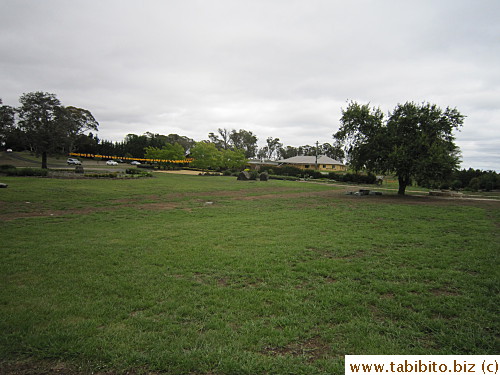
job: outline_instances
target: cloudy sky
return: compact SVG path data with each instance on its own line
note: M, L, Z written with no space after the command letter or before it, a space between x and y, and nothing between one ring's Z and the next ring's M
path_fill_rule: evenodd
M219 128L251 130L263 144L268 136L279 138L287 146L332 142L332 135L338 128L341 111L349 100L372 104L389 113L398 103L427 101L443 107L455 107L467 117L463 128L456 136L463 155L463 167L500 170L500 1L492 0L186 0L0 0L0 96L5 104L17 106L19 96L26 92L43 91L56 94L62 103L90 110L100 123L99 138L121 142L127 133L143 134L147 131L162 134L178 133L201 141Z

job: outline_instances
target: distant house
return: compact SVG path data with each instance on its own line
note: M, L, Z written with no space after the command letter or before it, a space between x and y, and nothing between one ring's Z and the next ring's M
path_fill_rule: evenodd
M282 159L277 161L282 165L287 165L302 169L313 169L326 172L345 171L347 170L347 167L339 161L336 160L324 155L319 155L316 161L316 156L297 156L286 159Z

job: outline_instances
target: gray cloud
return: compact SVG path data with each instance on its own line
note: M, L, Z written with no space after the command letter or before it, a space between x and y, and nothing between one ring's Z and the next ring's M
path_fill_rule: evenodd
M348 99L371 103L388 112L400 101L429 101L444 107L457 107L467 118L463 130L456 135L463 152L464 166L500 170L497 148L500 137L498 103L500 98L499 45L500 27L496 19L500 6L497 0L425 0L416 2L360 0L348 2L335 0L299 0L254 1L224 0L122 1L0 0L0 68L1 96L5 104L16 105L21 93L40 90L56 93L63 103L88 108L101 123L99 137L120 141L128 133L158 132L182 134L200 140L219 127L252 130L263 143L268 136L278 137L289 146L332 141L331 135L337 130L341 109Z

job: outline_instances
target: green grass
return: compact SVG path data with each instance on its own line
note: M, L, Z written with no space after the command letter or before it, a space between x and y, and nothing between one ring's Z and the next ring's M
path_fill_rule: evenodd
M330 186L279 181L244 183L232 178L156 174L157 178L132 180L65 180L33 178L2 178L10 187L0 191L2 241L0 247L0 361L43 360L61 361L86 371L165 371L175 374L342 374L345 354L498 354L498 224L500 216L497 203L471 205L428 201L421 205L417 198L347 197Z

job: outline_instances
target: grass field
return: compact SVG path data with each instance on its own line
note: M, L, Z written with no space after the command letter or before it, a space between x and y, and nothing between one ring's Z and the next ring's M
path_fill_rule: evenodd
M360 197L347 196L336 186L279 181L241 183L234 178L156 174L154 178L130 180L70 180L39 178L1 177L10 187L0 190L0 281L0 372L18 374L37 368L56 373L79 374L93 373L244 374L342 374L345 354L498 354L499 269L498 265L500 201L450 200L389 195Z

